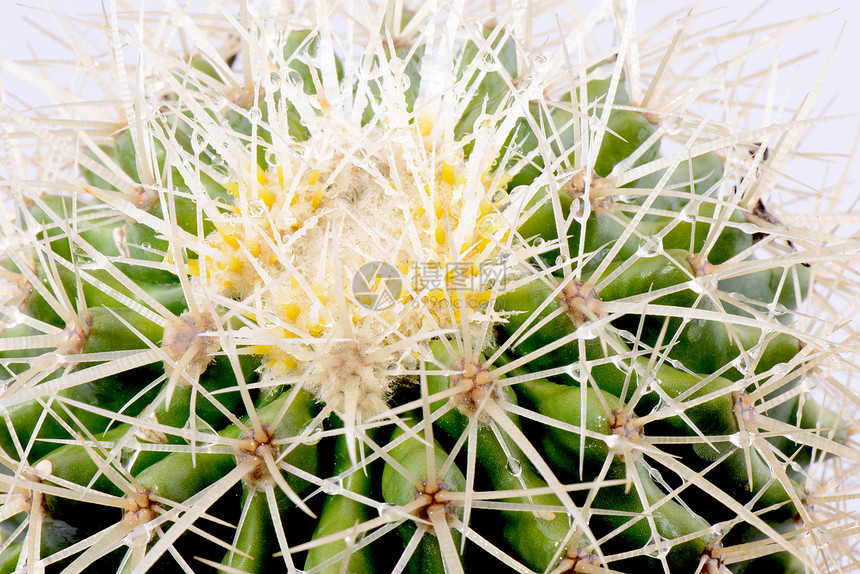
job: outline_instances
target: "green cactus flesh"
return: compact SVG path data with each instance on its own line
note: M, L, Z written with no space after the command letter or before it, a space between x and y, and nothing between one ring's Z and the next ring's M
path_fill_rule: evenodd
M362 20L370 37L360 58L339 42L327 20L281 19L275 40L269 23L247 29L247 14L206 31L222 55L207 44L191 55L148 64L163 91L140 97L125 96L125 122L105 136L87 128L74 140L75 172L44 186L17 187L15 224L6 223L3 274L9 293L0 334L3 539L0 572L274 572L340 573L517 571L540 572L817 572L822 561L837 572L852 570L836 547L850 547L854 530L818 514L814 477L829 463L849 476L860 457L852 445L848 393L835 383L816 396L809 390L830 380L831 325L811 310L816 293L833 293L841 263L839 250L782 223L763 206L782 157L751 136L728 137L723 124L688 116L677 135L679 111L650 99L630 42L590 60L569 45L534 54L516 21L475 26L455 10L400 12L393 7ZM775 143L781 131L766 126L754 133Z

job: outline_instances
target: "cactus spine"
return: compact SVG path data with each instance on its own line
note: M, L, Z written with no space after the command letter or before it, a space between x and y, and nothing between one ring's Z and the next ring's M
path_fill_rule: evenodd
M731 89L708 91L744 65L743 54L690 80L664 64L680 46L693 51L705 38L682 26L667 52L636 33L626 5L601 4L569 38L537 31L531 4L475 15L448 5L358 7L350 3L283 8L214 2L219 9L197 19L176 7L127 27L116 2L105 10L108 52L79 62L107 92L105 103L67 106L48 119L5 108L15 127L4 129L8 181L2 270L6 297L0 335L0 450L3 527L0 572L471 572L492 567L521 572L659 572L852 571L857 536L839 491L854 488L860 455L853 441L857 338L828 301L856 290L857 242L829 229L786 224L779 175L794 154L795 132L813 123L805 106L790 120L741 127L707 106L712 96L731 101ZM607 52L581 47L606 19L620 40ZM134 71L122 46L129 42L141 51ZM28 137L52 152L27 156ZM752 53L776 41L754 38Z

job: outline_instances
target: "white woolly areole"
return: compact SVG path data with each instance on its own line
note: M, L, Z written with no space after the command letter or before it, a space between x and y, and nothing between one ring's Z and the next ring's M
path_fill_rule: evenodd
M499 200L505 197L499 178L493 179L479 156L465 162L461 154L440 154L439 134L422 132L420 127L409 123L393 130L370 126L357 129L347 124L305 142L303 153L269 154L269 170L256 170L250 161L233 186L241 213L229 218L206 239L212 249L206 253L208 286L228 296L251 297L258 292L256 322L271 334L268 345L259 345L257 350L268 357L262 370L265 380L299 380L339 414L355 410L362 418L381 411L391 390L391 365L414 364L418 343L462 320L461 310L466 306L467 324L487 322L483 309L490 294L478 275L482 267L499 255L503 236ZM368 286L386 300L354 292L356 277L370 265L383 265L397 277L369 277ZM467 172L481 174L469 179Z

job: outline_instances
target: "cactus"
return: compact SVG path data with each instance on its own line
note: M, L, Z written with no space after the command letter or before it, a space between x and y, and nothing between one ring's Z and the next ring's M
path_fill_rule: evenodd
M2 534L0 572L470 572L494 568L519 572L653 572L856 571L857 513L849 504L860 462L855 433L857 336L831 301L856 298L858 243L838 230L790 216L780 175L793 158L800 131L814 125L808 102L794 112L768 108L767 122L721 112L747 54L772 47L779 38L751 36L747 52L691 75L672 73L672 56L708 45L682 22L668 46L636 32L633 12L603 2L567 36L539 29L535 4L470 13L447 3L373 6L337 2L285 8L213 3L200 17L178 6L127 25L115 2L103 13L108 52L83 54L77 64L108 93L104 102L68 102L47 118L3 104L6 186L2 272L5 300L0 328ZM582 47L610 22L618 40L609 51ZM139 50L137 69L128 58L127 43Z

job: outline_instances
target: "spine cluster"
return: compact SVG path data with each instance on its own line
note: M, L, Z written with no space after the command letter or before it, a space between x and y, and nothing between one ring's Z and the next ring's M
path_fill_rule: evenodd
M857 335L829 307L830 299L856 291L857 243L832 230L788 225L777 184L802 120L743 128L704 105L733 97L729 88L715 94L671 68L671 51L717 40L683 25L666 47L635 33L634 14L605 2L564 36L539 32L531 4L474 16L447 5L373 8L315 3L285 15L243 2L236 14L217 1L219 10L196 20L177 7L155 16L158 28L192 41L179 53L160 36L142 40L139 74L125 64L123 43L144 37L125 30L117 4L106 9L109 59L81 61L97 79L106 66L119 86L120 116L115 122L40 118L48 129L17 112L17 139L4 127L13 216L2 222L4 301L0 338L1 572L400 572L662 572L666 573L845 572L856 570L856 515L845 507L860 461L854 438ZM49 145L51 128L64 135L64 156L25 160L16 143L30 137ZM582 48L601 22L614 24L618 42L609 51ZM712 84L728 83L740 57L704 70ZM26 182L18 161L44 169L43 181Z

